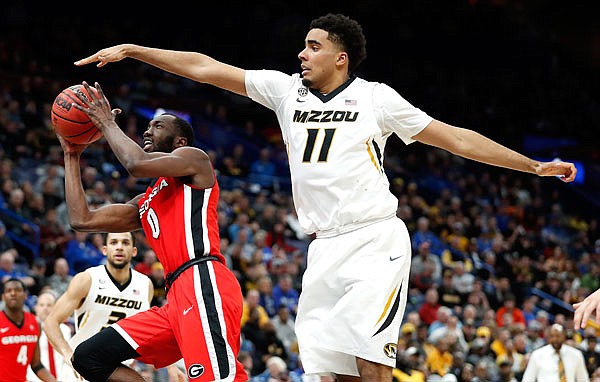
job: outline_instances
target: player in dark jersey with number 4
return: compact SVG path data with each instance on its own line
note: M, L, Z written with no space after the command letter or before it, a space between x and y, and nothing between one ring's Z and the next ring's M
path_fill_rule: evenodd
M249 379L237 357L240 347L240 326L243 298L237 279L227 267L221 252L216 208L219 196L219 189L213 167L206 152L194 147L194 133L189 123L176 115L165 113L152 119L143 135L143 148L126 136L115 122L115 117L120 111L111 109L101 87L97 84L98 95L87 100L80 98L85 106L74 105L87 113L103 134L117 158L133 177L157 179L146 191L125 204L113 204L91 209L87 203L81 181L79 158L85 146L72 144L59 137L64 150L66 197L71 227L79 231L122 232L143 228L149 243L164 267L167 280L168 302L164 307L151 309L123 319L80 344L74 351L73 366L88 381L144 381L137 372L120 364L124 360L134 358L159 368L172 364L183 357L189 378L199 381L244 381ZM83 85L89 93L89 85L84 81Z

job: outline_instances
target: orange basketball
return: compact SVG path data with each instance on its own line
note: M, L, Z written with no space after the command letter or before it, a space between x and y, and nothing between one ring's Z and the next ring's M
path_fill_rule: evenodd
M51 117L55 132L73 144L88 144L96 141L102 137L102 132L96 128L96 127L85 113L75 108L72 104L75 103L84 106L81 101L77 98L76 93L80 94L89 100L88 95L83 86L78 84L69 87L61 91L56 97L52 106ZM93 87L91 91L96 91Z

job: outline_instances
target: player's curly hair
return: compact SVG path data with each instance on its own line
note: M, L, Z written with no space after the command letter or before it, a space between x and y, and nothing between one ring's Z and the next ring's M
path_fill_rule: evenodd
M310 25L310 29L321 29L329 33L328 39L334 43L341 45L344 51L348 54L349 62L349 72L353 73L356 68L367 58L366 47L366 39L363 33L362 26L355 20L343 14L337 14L329 13L311 21Z

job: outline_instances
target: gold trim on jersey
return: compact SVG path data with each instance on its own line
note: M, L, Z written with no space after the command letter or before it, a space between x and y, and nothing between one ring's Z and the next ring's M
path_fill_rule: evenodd
M370 156L371 160L371 161L379 173L381 171L373 153L370 144L369 146L369 141L368 139L365 143L367 147L367 150Z

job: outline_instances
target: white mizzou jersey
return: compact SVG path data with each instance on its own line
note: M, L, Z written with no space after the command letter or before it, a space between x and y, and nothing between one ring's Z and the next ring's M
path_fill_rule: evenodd
M121 319L149 309L149 284L151 280L145 275L131 268L131 277L129 282L121 286L110 276L104 265L89 268L85 271L90 273L92 281L89 292L80 308L76 309L74 313L75 335L69 340L72 349L85 340L107 327Z
M414 107L392 88L385 84L366 81L357 77L352 77L332 93L324 95L303 85L299 74L290 75L270 70L248 70L245 77L246 90L249 98L276 112L288 156L294 201L300 224L307 234L317 233L318 237L327 237L350 231L396 215L398 200L390 191L387 177L383 167L383 156L387 139L393 132L407 144L432 121L431 117L419 109Z

